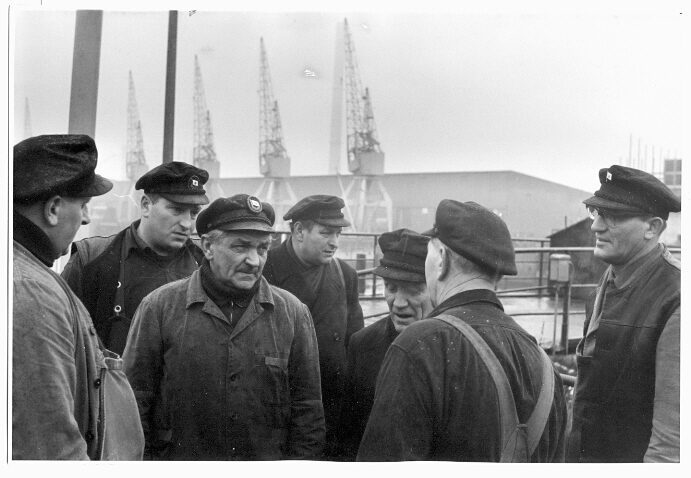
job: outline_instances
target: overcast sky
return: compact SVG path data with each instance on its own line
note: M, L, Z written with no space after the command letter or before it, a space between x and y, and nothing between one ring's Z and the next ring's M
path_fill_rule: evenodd
M175 151L175 159L192 162L192 110L194 55L199 57L222 177L258 176L258 122L259 38L264 37L276 97L281 112L284 136L294 175L327 174L337 26L346 17L351 27L363 84L369 87L381 146L386 155L385 172L513 170L589 191L597 189L597 169L616 163L627 163L631 134L634 158L647 152L649 167L654 153L658 165L661 154L682 157L682 117L683 63L691 56L682 34L682 15L668 8L655 11L528 13L400 12L363 11L263 12L200 11L179 14ZM164 101L167 12L105 11L103 25L96 137L100 173L115 179L125 179L128 71L134 76L148 166L161 163ZM32 134L67 133L75 11L13 10L9 14L14 23L13 52L14 143L24 138L25 98L29 101ZM317 73L314 77L304 75L306 68Z

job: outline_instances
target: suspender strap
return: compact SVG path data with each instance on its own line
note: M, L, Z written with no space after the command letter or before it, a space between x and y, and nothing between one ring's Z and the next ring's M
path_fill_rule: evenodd
M340 280L341 284L346 291L346 295L347 295L347 291L345 281L344 275L340 262L337 258L334 257L333 260L336 266Z
M501 462L512 461L518 454L522 454L521 447L521 440L514 436L522 428L527 428L527 447L525 460L530 462L530 457L537 446L543 433L550 411L553 398L554 382L553 367L551 361L544 351L540 348L542 359L542 381L541 390L534 410L526 424L521 426L517 413L515 403L506 373L498 360L483 338L469 325L457 317L449 315L441 315L434 318L444 321L453 326L471 343L490 373L495 384L499 400L499 407L502 441Z

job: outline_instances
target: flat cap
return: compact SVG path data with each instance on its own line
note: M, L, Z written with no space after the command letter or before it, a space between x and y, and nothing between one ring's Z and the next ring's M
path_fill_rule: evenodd
M215 229L227 231L242 230L250 230L267 232L273 232L273 226L275 218L274 208L269 203L261 202L258 198L245 194L238 194L231 197L217 199L198 214L196 222L196 231L201 235Z
M344 216L341 210L346 205L340 197L327 195L312 195L302 199L291 208L282 218L287 221L311 220L326 226L341 227L349 227L351 224Z
M440 202L436 211L434 228L422 234L438 238L449 248L472 262L501 275L516 275L515 255L513 245L509 231L503 220L497 215L479 204L472 202L461 202L449 199L445 199Z
M399 229L394 231L384 233L379 237L378 242L383 255L379 265L373 272L382 278L412 282L425 282L425 263L427 252L427 245L430 238L408 229Z
M140 177L134 186L138 190L143 189L145 193L154 193L174 202L184 204L208 204L209 200L203 187L208 180L209 176L207 171L184 162L172 161L160 165L152 169Z
M23 202L45 199L57 194L72 197L90 197L102 195L111 190L113 185L110 181L95 173L98 154L94 140L88 135L43 135L25 139L14 146L13 179L13 200Z
M667 219L670 212L681 212L681 201L665 184L649 173L637 169L616 165L599 170L600 189L594 193L594 196L583 201L587 206L634 214L648 214Z

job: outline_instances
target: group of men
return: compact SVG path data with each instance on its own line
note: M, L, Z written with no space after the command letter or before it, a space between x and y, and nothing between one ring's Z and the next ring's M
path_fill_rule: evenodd
M282 217L291 224L289 238L272 246L275 218L273 206L245 193L209 202L204 189L208 172L183 162L164 163L143 175L134 186L142 191L141 218L116 235L73 241L79 227L89 223L88 199L107 193L113 184L95 173L98 152L92 139L83 135L44 135L22 141L14 147L14 251L12 451L13 459L319 460L400 461L405 460L577 462L679 461L679 352L680 264L659 241L670 212L680 212L680 201L662 182L644 172L615 165L600 171L600 190L584 202L592 215L596 256L610 265L587 306L584 337L577 349L578 377L570 421L561 379L536 341L505 312L494 290L502 276L518 274L511 237L504 220L479 204L445 199L438 205L432 230L421 233L402 228L379 236L382 257L373 273L383 278L388 316L365 328L355 269L335 256L342 228L349 226L342 198L320 194L303 198ZM60 276L51 269L54 261L71 249L70 259Z

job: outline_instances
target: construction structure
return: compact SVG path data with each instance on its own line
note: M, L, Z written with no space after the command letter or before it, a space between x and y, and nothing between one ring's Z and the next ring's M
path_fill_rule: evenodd
M384 154L379 143L370 94L368 88L363 88L356 56L354 43L349 29L347 19L344 19L344 41L345 45L344 76L346 111L346 139L348 168L352 176L345 187L341 184L342 193L346 204L346 211L350 217L355 232L377 232L390 231L392 227L392 202L380 178L384 171Z
M290 174L290 159L284 144L280 114L277 102L274 97L267 56L264 45L263 38L260 38L260 58L259 113L259 162L260 172L264 179L254 195L273 205L276 215L276 228L288 228L282 218L284 213L297 202L296 197L290 185L288 178Z
M129 186L127 196L127 200L123 202L120 211L120 219L122 222L134 220L138 214L142 192L135 190L136 180L148 171L143 145L143 137L141 124L136 96L136 92L132 72L129 70L128 83L127 131L126 150L126 176L129 182Z
M211 122L210 112L207 106L201 70L199 64L197 55L195 55L194 62L194 87L193 104L194 112L193 135L193 164L198 167L205 170L209 173L209 180L205 186L208 198L212 201L225 195L219 183L220 175L220 164L217 158L214 144L214 140Z

